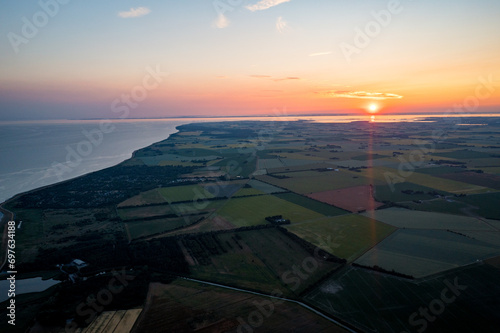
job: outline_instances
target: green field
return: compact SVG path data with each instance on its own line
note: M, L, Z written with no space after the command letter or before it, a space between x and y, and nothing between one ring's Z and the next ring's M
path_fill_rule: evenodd
M179 228L190 225L200 217L196 216L194 217L187 217L158 219L145 221L126 222L126 228L130 235L131 240L151 235L163 233Z
M251 179L248 183L251 187L255 189L263 192L268 194L286 192L286 190L254 179Z
M266 193L257 189L253 188L241 188L232 196L233 198L237 197L246 196L251 196L262 195L266 194Z
M252 174L256 170L257 166L257 159L250 154L231 154L224 159L218 162L213 164L213 166L218 166L227 173L230 177L241 177L245 178Z
M482 193L493 190L484 187L446 179L416 172L405 171L404 173L400 174L397 169L382 167L375 167L375 168L362 171L361 175L369 177L370 173L374 178L387 184L388 180L392 182L409 182L441 191L456 193L464 193L469 194L478 193Z
M444 230L419 230L401 229L394 233L361 257L356 260L357 264L371 267L378 266L389 271L394 271L419 278L454 268L473 263L480 260L500 255L500 247Z
M434 197L433 192L436 191L432 188L407 182L403 182L401 183L393 184L392 188L388 185L381 185L375 186L375 199L380 202L388 201L395 202L400 202L418 200L424 200L433 199ZM415 192L411 194L407 193L403 193L403 191L408 191L408 189ZM438 193L442 195L449 194L446 192L439 191ZM414 193L416 192L424 192L422 193Z
M216 213L237 227L250 226L269 223L264 219L269 216L281 215L285 218L291 220L292 223L296 223L320 218L325 216L314 211L281 199L271 195L256 196L241 198L232 198Z
M374 184L382 184L382 182L377 180L370 181L361 174L356 174L344 171L335 172L335 171L324 172L312 171L299 171L301 172L284 173L279 175L289 177L291 178L279 179L268 175L258 176L256 178L265 182L281 187L285 188L297 193L304 194L345 188L355 186Z
M158 189L159 194L164 198L166 202L173 203L171 202L187 201L202 200L206 198L212 198L215 196L200 185L187 185L185 186L179 186L167 187Z
M467 169L465 169L460 167L442 166L435 166L431 167L426 167L416 168L415 171L424 174L432 175L447 174L451 173L462 172Z
M287 226L287 229L300 237L321 248L341 258L345 258L349 261L353 261L367 250L379 242L396 229L388 225L357 214L350 214L308 222Z
M371 212L366 212L362 214L365 216L374 218L377 220L394 226L400 228L420 229L465 230L493 230L488 224L475 217L461 216L440 213L417 211L394 207L386 209L378 210Z
M143 192L137 195L122 202L117 206L119 207L132 206L139 206L151 204L164 203L165 199L160 194L157 188L149 191Z
M290 193L285 193L275 194L276 197L280 198L295 204L302 206L326 216L335 216L344 214L348 214L349 212L337 207L315 200L298 194L289 192Z
M225 200L212 200L208 201L190 202L185 203L169 204L141 207L134 207L117 209L118 214L122 220L126 220L150 218L173 214L180 216L188 214L196 214L213 211L224 204Z
M407 202L404 203L404 206L412 210L432 212L449 214L458 215L463 215L468 216L469 214L467 213L468 205L462 202L455 200L455 198L450 200L450 199L441 198L439 199L425 201L421 203Z
M442 157L456 159L468 159L489 158L493 156L494 154L465 149L466 150L458 150L447 152L437 152L431 155Z
M459 201L477 207L476 213L486 218L495 219L500 220L500 210L499 206L500 200L500 191L495 193L479 194L458 198Z

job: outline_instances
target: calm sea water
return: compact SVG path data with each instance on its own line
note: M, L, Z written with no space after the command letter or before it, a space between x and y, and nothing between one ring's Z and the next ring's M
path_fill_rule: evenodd
M130 157L133 151L164 139L176 131L175 127L182 124L196 122L250 120L282 121L305 120L323 122L380 121L413 121L421 119L430 115L356 115L340 116L267 117L211 118L194 118L151 120L115 120L110 124L115 128L107 133L103 133L98 120L75 121L4 122L0 122L0 203L16 194L69 179L114 165ZM102 138L97 132L102 132Z

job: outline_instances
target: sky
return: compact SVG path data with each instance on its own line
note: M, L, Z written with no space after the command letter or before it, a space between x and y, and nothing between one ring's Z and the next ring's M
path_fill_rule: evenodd
M145 118L187 116L222 116L290 114L323 114L377 112L384 113L412 113L457 111L478 112L500 112L500 0L382 0L165 0L161 1L145 0L49 0L31 1L5 0L0 11L0 120L119 118Z

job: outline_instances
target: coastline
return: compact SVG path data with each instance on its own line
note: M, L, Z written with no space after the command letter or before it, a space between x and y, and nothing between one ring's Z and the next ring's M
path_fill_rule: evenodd
M2 271L7 261L7 243L8 231L7 227L9 221L15 221L15 213L5 208L5 205L14 200L24 195L32 193L40 190L49 188L75 180L106 169L115 167L129 160L134 157L137 152L155 144L162 141L167 140L170 136L179 132L178 127L186 124L180 124L175 127L175 132L171 133L165 138L161 140L152 143L148 145L141 148L136 149L132 152L130 157L114 165L89 172L83 174L69 179L60 181L33 189L26 191L18 193L12 196L4 201L0 203L0 211L3 215L0 221L0 228L2 228L2 235L0 245L0 259L1 257L0 271Z

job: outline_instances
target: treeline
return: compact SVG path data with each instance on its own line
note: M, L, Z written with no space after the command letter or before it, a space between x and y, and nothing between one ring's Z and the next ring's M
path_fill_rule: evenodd
M352 263L352 266L371 270L391 275L408 279L415 279L415 277L411 275L408 275L403 273L397 272L394 270L390 270L390 271L376 265L372 266L368 266L355 263Z
M141 265L147 265L156 270L162 272L172 272L182 274L189 274L189 268L182 251L176 240L172 238L167 238L155 239L147 241L140 241L129 244L125 239L111 240L104 238L99 238L96 236L93 241L83 242L79 242L67 247L53 247L39 250L38 256L34 262L19 263L18 270L25 272L40 271L54 268L58 265L70 263L74 259L81 259L89 265L81 269L82 275L88 275L93 272L105 270L111 267L123 266L127 267Z

